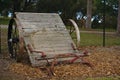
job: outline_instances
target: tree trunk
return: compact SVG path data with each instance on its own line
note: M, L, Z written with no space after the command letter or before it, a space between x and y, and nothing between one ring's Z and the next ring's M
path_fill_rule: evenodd
M20 5L20 0L13 0L13 8L14 12L19 12L21 10Z
M92 11L92 0L87 0L87 15L86 24L86 28L91 28L91 23Z
M120 35L120 0L119 0L119 4L118 13L118 17L117 30L117 34Z

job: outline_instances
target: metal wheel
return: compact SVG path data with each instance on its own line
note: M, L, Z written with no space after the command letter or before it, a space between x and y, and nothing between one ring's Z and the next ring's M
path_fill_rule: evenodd
M72 23L72 27L71 25L70 28L69 32L73 39L73 41L74 39L78 48L80 44L80 32L78 26L74 20L70 19L68 20ZM75 34L74 35L74 33L75 33Z
M9 21L8 30L8 47L9 53L11 58L17 59L17 56L19 48L19 37L17 27L15 23L15 21L16 20L12 19Z

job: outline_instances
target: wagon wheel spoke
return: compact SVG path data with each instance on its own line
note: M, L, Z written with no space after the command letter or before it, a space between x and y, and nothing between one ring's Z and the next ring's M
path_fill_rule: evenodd
M69 31L70 35L74 33L75 31L75 29L72 25L70 28L70 33Z
M13 54L14 52L13 56L16 60L17 59L17 55L19 47L18 48L18 43L14 43L13 46Z

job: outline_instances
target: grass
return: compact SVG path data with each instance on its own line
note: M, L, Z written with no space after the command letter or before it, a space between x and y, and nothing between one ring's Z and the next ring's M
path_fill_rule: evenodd
M83 33L81 32L80 35L81 41L80 42L80 46L102 46L103 44L103 34L101 34L95 33L97 34L93 33ZM108 46L120 45L120 36L114 35L110 34L112 35L108 34L106 34L105 41L105 45ZM102 29L86 29L80 28L80 31L89 31L93 32L91 31L96 31L97 33L97 31L101 32L104 30ZM109 30L108 28L104 31L109 32L116 32L116 30L111 28ZM72 36L73 39L76 44L76 40L74 39L76 36L75 37L75 33L73 33ZM70 26L66 26L68 30L69 28L70 30Z
M87 29L79 28L81 32L82 31L98 31L102 32L104 30L102 29ZM117 29L107 28L106 27L105 31L110 32L115 32L116 30Z
M79 28L80 31L98 31L102 32L103 31L102 27L101 29L97 28L99 29L89 29L83 28ZM106 28L105 31L110 32L116 32L116 29L110 28ZM67 29L70 29L71 26L66 26Z
M3 28L1 28L1 51L4 52L6 51L7 47L7 38L6 33L7 35L7 29Z
M80 46L90 46L94 45L95 46L96 45L101 46L102 44L102 36L99 34L85 33L81 33L81 39Z
M102 46L103 44L103 38L102 34L86 33L81 33L80 37L81 36L80 46ZM106 46L109 46L120 45L120 37L115 35L106 35L106 40L105 38ZM71 36L75 38L75 34L74 34ZM74 41L76 42L75 39Z
M0 24L4 25L8 25L10 18L6 17L0 17Z

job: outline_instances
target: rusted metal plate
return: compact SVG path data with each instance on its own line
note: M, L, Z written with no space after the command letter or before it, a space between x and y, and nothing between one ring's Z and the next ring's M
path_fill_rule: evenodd
M18 20L21 26L23 31L23 35L26 47L28 51L30 59L31 62L33 66L40 66L44 64L47 64L47 61L45 60L36 60L36 57L39 57L39 59L44 59L42 58L40 53L32 52L30 52L29 47L28 49L27 45L29 45L36 51L41 51L45 53L46 54L46 58L53 58L55 55L62 54L76 53L76 50L73 50L71 43L72 44L74 45L74 42L72 40L70 35L61 19L58 14L54 13L16 13L16 17ZM59 60L62 60L66 59L66 60L70 58L66 58L62 59Z

